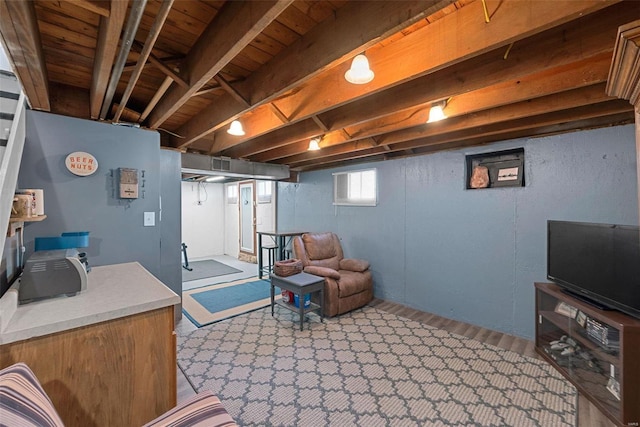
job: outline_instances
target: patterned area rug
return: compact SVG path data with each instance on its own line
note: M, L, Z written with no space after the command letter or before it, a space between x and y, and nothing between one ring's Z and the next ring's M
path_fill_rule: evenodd
M470 426L572 426L575 418L575 389L546 363L441 330L370 307L319 323L316 315L310 315L303 331L299 331L295 314L277 306L274 318L268 307L196 330L178 339L178 363L197 391L210 389L219 397L230 414L242 426Z

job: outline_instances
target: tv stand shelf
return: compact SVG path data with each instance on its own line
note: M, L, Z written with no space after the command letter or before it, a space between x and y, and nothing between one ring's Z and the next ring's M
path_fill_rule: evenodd
M588 303L579 300L562 291L560 287L551 283L535 283L536 295L536 351L575 386L581 397L585 398L616 425L622 426L637 425L640 421L640 320L614 310L601 310ZM550 344L555 341L561 341L560 347Z
M584 328L579 325L575 320L571 320L566 335L571 337L573 339L582 347L589 351L602 350L603 354L602 355L604 360L613 364L618 363L618 351L614 350L606 351L591 340L587 335ZM567 317L557 313L548 311L541 311L539 314L545 319L551 322L559 328L565 328L567 325Z

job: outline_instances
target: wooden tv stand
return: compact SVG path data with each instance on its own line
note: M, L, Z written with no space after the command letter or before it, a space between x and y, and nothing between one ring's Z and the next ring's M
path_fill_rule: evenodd
M593 425L594 408L606 417L605 422L610 422L618 426L638 426L640 422L640 320L614 310L600 310L563 292L559 286L549 283L535 283L536 295L536 334L535 343L537 352L575 386L578 391L578 425ZM552 342L561 342L553 347Z

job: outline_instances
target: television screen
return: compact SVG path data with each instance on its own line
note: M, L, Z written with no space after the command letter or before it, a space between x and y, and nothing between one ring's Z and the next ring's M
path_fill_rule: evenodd
M640 319L640 228L635 226L558 221L549 220L548 224L547 249L547 277L562 287L578 295L592 300L609 308L617 309Z

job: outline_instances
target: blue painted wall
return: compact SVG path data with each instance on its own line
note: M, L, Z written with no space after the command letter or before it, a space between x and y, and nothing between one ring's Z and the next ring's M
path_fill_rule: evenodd
M86 250L90 265L95 266L137 261L176 292L181 295L180 261L180 158L177 153L161 152L159 134L155 132L33 111L27 111L27 134L18 181L19 188L44 188L45 221L28 223L25 229L25 244L28 256L34 251L34 237L57 236L66 231L90 231L90 246ZM84 151L93 155L99 163L98 171L91 176L81 177L71 174L64 165L66 156L75 151ZM136 168L139 172L139 198L129 201L118 198L116 176L119 167ZM143 227L143 212L156 212L156 227ZM160 221L160 197L163 193L163 218L167 221ZM167 240L161 250L162 236Z
M160 269L157 277L181 297L182 293L181 224L182 220L181 209L181 153L171 150L160 150L160 193L161 199L160 212L155 220L160 228ZM182 317L181 305L174 310L176 320Z
M278 228L316 231L334 231L341 237L346 257L367 258L372 264L376 297L397 302L414 308L526 338L534 338L534 281L546 281L546 220L551 219L628 224L638 224L638 207L634 125L564 134L543 138L506 141L486 146L337 169L303 173L298 184L278 183ZM510 149L524 146L526 187L465 190L465 155ZM377 207L332 206L332 172L376 167L378 171L379 202Z

